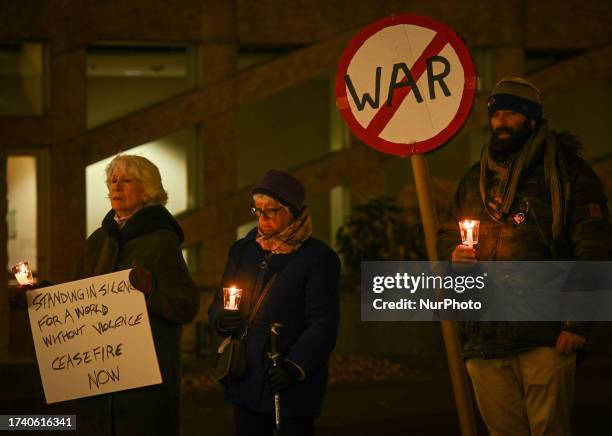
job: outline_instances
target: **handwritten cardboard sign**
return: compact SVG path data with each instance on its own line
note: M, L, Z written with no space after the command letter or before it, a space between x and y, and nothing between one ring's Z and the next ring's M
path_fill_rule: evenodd
M161 376L154 346L144 295L129 284L129 270L117 272L52 286L27 292L29 316L38 363L47 403L51 403L161 383Z

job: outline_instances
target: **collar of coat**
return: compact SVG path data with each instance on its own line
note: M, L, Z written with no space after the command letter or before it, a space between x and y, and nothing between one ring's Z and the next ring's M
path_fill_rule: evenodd
M115 220L115 211L111 209L106 215L102 222L102 227L109 236L117 239L122 242L126 242L154 231L165 229L174 232L177 236L181 244L184 240L184 235L180 226L164 206L160 205L152 205L143 208L137 212L126 222L121 230Z
M553 217L552 230L553 238L557 238L565 223L565 218L569 205L570 188L567 173L567 161L568 155L576 155L581 149L580 144L573 135L563 132L558 134L548 126L545 120L540 127L534 132L518 153L507 171L503 196L496 209L492 210L492 205L487 202L487 173L490 169L490 162L492 158L488 147L482 148L480 164L480 192L483 206L494 220L498 221L504 216L508 215L514 201L520 176L535 160L536 155L544 153L544 164L545 180L551 193L551 198Z
M299 216L281 231L272 235L265 235L259 231L256 240L261 248L274 254L289 254L299 249L304 242L309 239L312 234L312 222L310 212L307 206L304 206Z

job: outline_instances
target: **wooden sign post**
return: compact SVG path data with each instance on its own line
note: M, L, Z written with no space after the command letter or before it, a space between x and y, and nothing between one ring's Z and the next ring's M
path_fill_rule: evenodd
M443 146L458 132L467 119L475 96L476 79L470 54L458 35L448 26L426 17L408 14L384 18L364 28L352 39L340 58L336 78L336 103L341 114L355 135L367 144L378 151L403 157L411 156L419 204L429 258L433 261L437 260L436 245L438 222L426 158L423 154ZM456 325L454 321L441 321L442 330L461 429L464 436L476 436L476 428L473 407L465 367L461 358Z

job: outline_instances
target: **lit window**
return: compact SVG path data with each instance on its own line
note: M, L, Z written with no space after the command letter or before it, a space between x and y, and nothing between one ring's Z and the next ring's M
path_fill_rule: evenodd
M195 274L201 272L201 244L196 244L182 248L182 254L184 259L190 273Z
M237 239L241 239L245 237L252 229L258 226L258 222L257 220L253 220L241 225L237 228L236 234L237 238Z
M330 209L330 241L332 246L335 246L336 240L336 235L340 227L344 225L349 216L350 210L350 190L344 185L338 185L331 189L329 193Z
M196 86L196 49L189 45L154 44L102 43L88 47L87 53L87 127L92 128L101 125L192 89Z
M147 158L159 168L164 187L168 193L167 209L173 214L177 214L197 206L199 197L197 139L197 128L192 128L177 132L166 137L123 151L124 154L136 154ZM114 156L108 158L90 165L86 169L87 227L87 236L99 227L103 218L110 209L110 205L107 195L105 168Z
M36 160L35 156L8 156L7 161L7 167L8 233L8 247L9 267L21 261L27 261L33 271L37 272L37 187Z

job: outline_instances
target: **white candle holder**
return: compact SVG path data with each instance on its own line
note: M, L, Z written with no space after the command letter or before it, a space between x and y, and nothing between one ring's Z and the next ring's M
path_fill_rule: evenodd
M224 308L227 310L239 310L239 306L243 290L239 288L233 287L229 287L223 288L224 304Z
M478 243L480 220L475 220L467 219L459 222L460 232L462 243L462 245L465 245L471 248Z
M13 266L11 270L20 285L30 285L34 283L32 272L27 261L23 261Z

